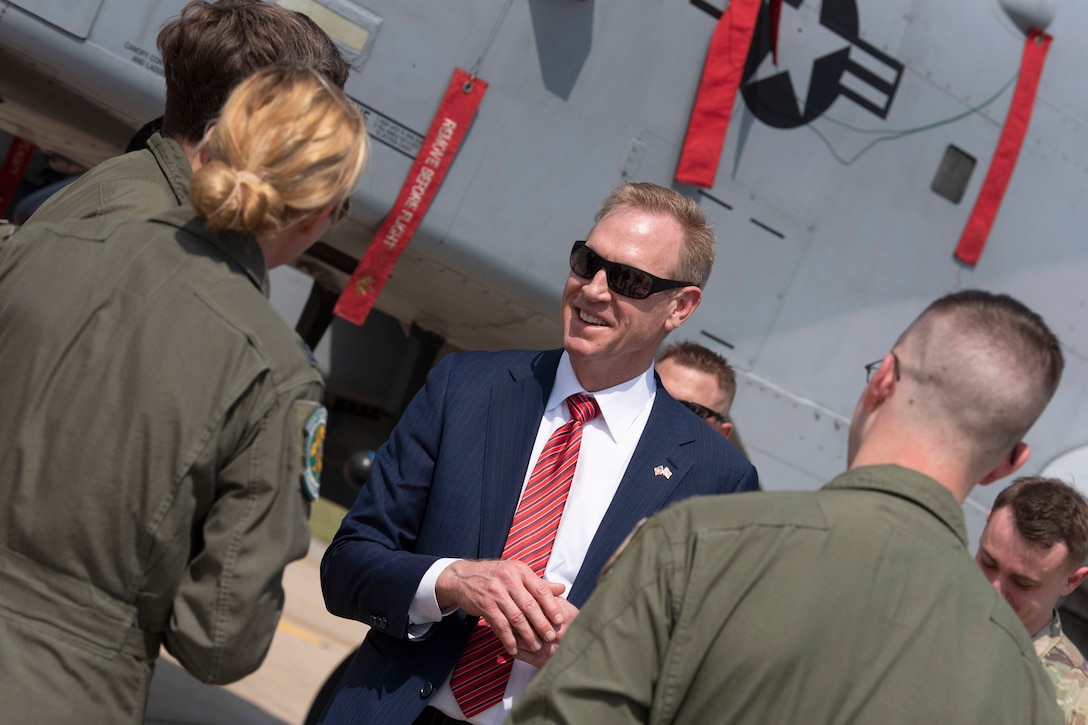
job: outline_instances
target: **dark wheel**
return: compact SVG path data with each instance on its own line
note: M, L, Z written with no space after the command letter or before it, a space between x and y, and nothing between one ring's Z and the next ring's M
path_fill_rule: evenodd
M370 450L364 450L353 453L344 461L342 474L344 479L356 489L359 489L365 484L369 477L371 471L373 460L376 454Z

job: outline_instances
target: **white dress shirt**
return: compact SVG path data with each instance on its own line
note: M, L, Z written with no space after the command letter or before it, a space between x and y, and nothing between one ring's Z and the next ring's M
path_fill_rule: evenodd
M656 385L652 366L636 378L591 395L597 402L602 414L584 425L578 463L543 579L566 585L563 597L569 593L596 531L608 508L643 432L656 395ZM555 382L547 402L522 486L522 492L547 441L554 431L571 418L565 399L577 393L585 393L574 373L568 355L564 351L558 365ZM440 611L435 592L435 583L439 574L456 559L439 559L423 576L409 612L410 638L418 638L434 623L456 610ZM501 725L538 669L524 662L515 659L503 701L468 721L477 725ZM458 705L447 680L428 704L459 720L466 720Z

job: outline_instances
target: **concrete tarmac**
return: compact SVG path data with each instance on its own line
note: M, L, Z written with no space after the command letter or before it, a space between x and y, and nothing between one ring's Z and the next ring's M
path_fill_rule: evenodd
M362 640L367 630L364 624L335 617L325 610L319 585L319 563L324 549L322 544L312 540L309 556L288 566L284 573L285 608L265 661L255 673L226 687L208 686L192 678L163 650L153 680L145 723L152 725L301 725L316 694L331 672Z

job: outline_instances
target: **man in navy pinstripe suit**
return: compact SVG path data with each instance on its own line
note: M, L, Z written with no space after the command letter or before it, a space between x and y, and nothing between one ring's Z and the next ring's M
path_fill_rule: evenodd
M602 566L640 519L691 495L755 490L756 470L735 448L667 394L653 373L654 353L667 334L681 325L698 306L714 259L714 235L697 205L667 188L641 183L622 185L606 199L587 241L574 243L561 307L565 339L562 350L455 354L438 363L374 461L372 473L322 561L322 589L330 612L370 624L371 630L341 680L321 720L328 723L433 724L467 721L448 683L477 619L483 617L510 654L518 656L501 701L467 722L500 724L533 674L554 651L566 627L591 592ZM499 560L523 487L546 440L570 418L565 399L579 392L592 396L601 413L584 425L578 465L543 579L520 561Z

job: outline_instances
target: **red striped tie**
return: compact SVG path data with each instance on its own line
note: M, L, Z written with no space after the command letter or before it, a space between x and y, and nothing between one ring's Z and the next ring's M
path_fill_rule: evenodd
M519 560L528 565L537 576L543 576L552 548L576 467L584 423L600 413L595 399L580 393L566 399L572 417L550 436L532 472L517 510L501 558L505 560ZM514 658L507 654L500 641L492 632L488 623L481 617L462 654L451 678L451 688L464 715L471 718L500 702L505 691Z

